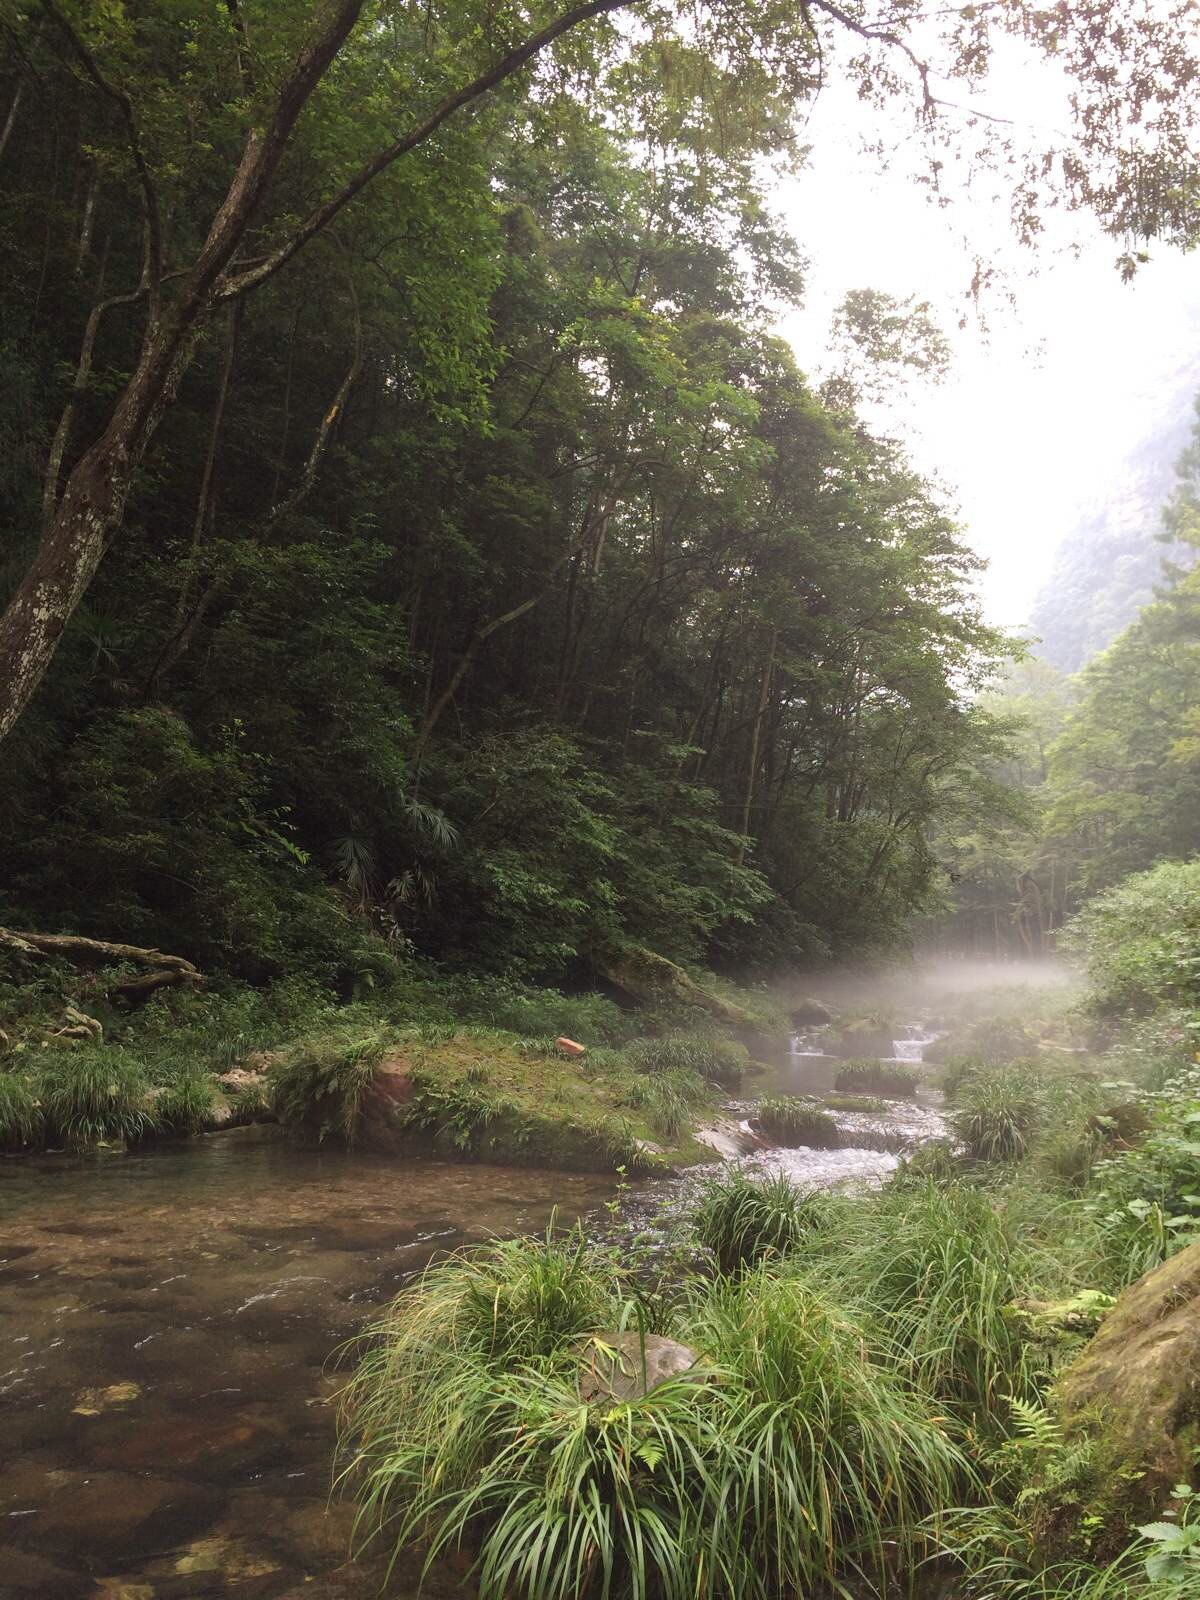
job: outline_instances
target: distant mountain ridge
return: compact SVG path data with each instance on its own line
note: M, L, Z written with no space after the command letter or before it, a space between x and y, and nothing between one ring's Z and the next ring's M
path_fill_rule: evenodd
M1136 443L1108 488L1083 507L1077 520L1060 541L1049 576L1034 601L1028 622L1037 655L1066 673L1073 673L1106 648L1152 597L1165 560L1183 560L1188 553L1181 546L1162 542L1163 512L1177 485L1175 466L1197 423L1193 397L1200 386L1199 358L1181 372L1179 391L1166 421Z

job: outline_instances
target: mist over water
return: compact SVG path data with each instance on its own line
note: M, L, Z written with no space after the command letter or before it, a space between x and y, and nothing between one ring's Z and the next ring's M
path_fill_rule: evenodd
M931 1011L958 1010L962 1002L993 996L1002 991L1070 991L1082 987L1079 972L1064 960L1052 957L1005 962L976 958L929 957L902 966L870 967L860 964L804 970L778 980L771 988L772 998L789 1010L814 997L835 1010L846 1009L888 1011L911 1022Z

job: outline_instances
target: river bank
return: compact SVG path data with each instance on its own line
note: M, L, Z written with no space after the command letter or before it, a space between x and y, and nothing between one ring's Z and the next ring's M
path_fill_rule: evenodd
M583 1219L588 1231L670 1235L715 1159L711 1150L687 1178L626 1178L618 1197L616 1176L388 1157L286 1141L279 1128L263 1125L98 1160L56 1156L0 1161L0 1424L9 1447L0 1485L1 1595L175 1599L237 1592L252 1597L374 1593L378 1576L371 1564L345 1572L352 1508L328 1497L335 1428L330 1400L346 1377L334 1355L425 1262L462 1244ZM782 1171L812 1187L878 1181L897 1164L896 1150L942 1130L931 1098L897 1107L888 1150L884 1114L840 1113L847 1143L838 1149L759 1149L746 1160L751 1169ZM725 1124L745 1128L763 1094L820 1094L834 1085L836 1059L785 1053L773 1069L725 1096Z

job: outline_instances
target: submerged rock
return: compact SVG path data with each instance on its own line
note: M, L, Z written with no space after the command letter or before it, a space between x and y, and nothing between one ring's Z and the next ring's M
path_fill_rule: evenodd
M639 1398L668 1379L691 1369L699 1358L696 1350L664 1336L629 1330L620 1333L600 1333L588 1340L582 1350L580 1396L587 1402L605 1398L622 1401Z
M1159 1510L1175 1484L1187 1480L1195 1470L1195 1454L1200 1442L1200 1246L1197 1242L1132 1284L1107 1313L1095 1337L1067 1370L1058 1386L1058 1407L1068 1431L1094 1436L1107 1463L1106 1477L1126 1484L1126 1514Z

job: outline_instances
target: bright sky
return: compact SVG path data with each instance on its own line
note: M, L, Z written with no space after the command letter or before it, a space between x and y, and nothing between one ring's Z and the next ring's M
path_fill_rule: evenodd
M980 587L990 621L1021 624L1052 559L1055 545L1084 509L1119 491L1128 455L1144 440L1173 426L1190 401L1189 377L1200 363L1200 260L1164 250L1127 287L1113 267L1117 247L1097 233L1081 258L1050 248L1032 253L1017 245L990 184L960 193L950 208L937 211L899 170L884 172L860 150L864 116L853 96L829 88L808 127L814 150L807 170L778 189L774 197L811 262L805 308L782 323L803 367L816 376L824 363L829 316L848 288L872 288L926 299L955 349L951 374L942 385L913 384L902 408L874 420L905 441L917 466L947 487L975 548L990 564ZM987 307L988 333L974 320L958 331L974 260L963 233L1008 269L1015 306L996 296Z

